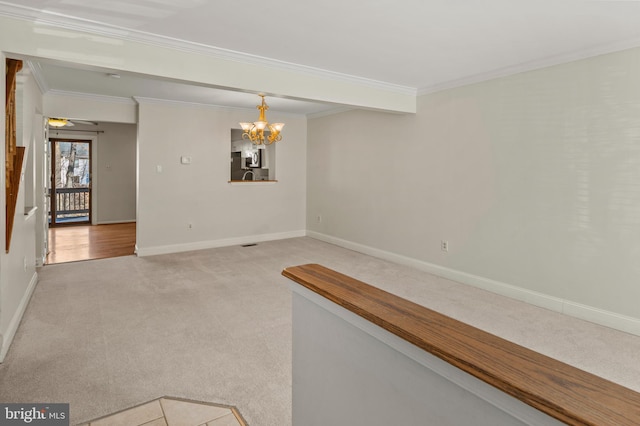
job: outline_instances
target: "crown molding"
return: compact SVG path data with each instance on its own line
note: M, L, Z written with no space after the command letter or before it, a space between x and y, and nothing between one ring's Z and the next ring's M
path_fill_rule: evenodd
M254 113L256 109L255 108L249 108L233 106L223 105L209 104L196 102L173 100L138 96L134 96L133 99L137 104L148 104L169 105L183 107L192 107L213 109L220 110L235 110L250 113L248 112ZM305 114L301 114L289 112L278 111L278 115L296 117L305 117Z
M45 80L42 73L42 69L40 63L29 60L27 60L26 63L39 89L41 94L46 94L50 89Z
M111 103L123 104L130 105L138 105L134 99L126 97L121 97L102 95L92 94L77 92L63 91L50 89L44 94L47 95L62 96L67 97L80 98L98 102Z
M430 86L419 88L416 96L420 96L445 90L477 83L544 68L613 53L621 51L640 47L640 39L632 39L622 42L618 42L604 45L575 52L552 56L539 60L527 62L497 69L486 72L448 81Z
M239 110L248 111L251 109L247 108L235 107L210 104L196 102L173 100L157 98L138 96L134 96L133 99L137 104L156 104L163 105L186 106L215 109L234 109Z
M260 66L348 83L406 95L417 95L417 88L379 81L322 69L259 56L203 44L111 25L49 11L43 11L28 7L15 5L0 1L0 16L5 16L76 31L80 31L127 41L147 44L192 53L205 55L219 59Z

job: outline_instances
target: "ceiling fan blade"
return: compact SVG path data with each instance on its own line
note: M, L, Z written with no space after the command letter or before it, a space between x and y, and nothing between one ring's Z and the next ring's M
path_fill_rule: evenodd
M72 122L76 124L90 125L97 126L99 123L91 121L79 120L73 119L69 121Z

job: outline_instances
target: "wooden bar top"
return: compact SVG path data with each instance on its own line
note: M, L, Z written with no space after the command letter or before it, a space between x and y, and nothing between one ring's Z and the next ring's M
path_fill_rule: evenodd
M537 409L569 425L640 425L640 393L526 348L387 292L317 264L307 264L284 269L282 275L458 368Z
M268 180L264 179L266 180L229 180L228 183L252 183L271 182L279 182L276 180Z

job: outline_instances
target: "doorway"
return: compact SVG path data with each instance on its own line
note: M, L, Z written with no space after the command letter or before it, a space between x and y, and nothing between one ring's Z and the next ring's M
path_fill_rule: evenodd
M64 225L84 225L91 224L92 211L91 194L92 190L91 179L91 140L71 139L62 139L50 138L51 168L49 219L49 226L54 227Z
M48 234L51 249L46 258L46 264L52 264L97 259L134 255L135 249L136 223L131 221L126 223L74 226L60 226L49 229Z

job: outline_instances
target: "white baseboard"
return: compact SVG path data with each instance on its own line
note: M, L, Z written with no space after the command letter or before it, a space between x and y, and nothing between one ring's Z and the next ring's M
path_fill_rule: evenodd
M307 236L365 254L411 267L458 282L476 287L534 305L622 331L640 336L640 319L623 315L552 296L471 274L375 248L313 231L307 231Z
M279 233L254 235L224 239L195 242L191 243L167 245L162 246L142 247L136 245L136 254L140 257L181 252L198 250L246 244L292 238L302 237L306 235L306 231L302 230Z
M13 317L12 318L5 335L3 335L0 351L0 363L2 363L14 338L23 316L29 301L38 281L38 274L34 272L26 291Z
M134 219L132 220L126 220L106 221L97 221L94 225L113 224L136 223L135 222L137 221Z

